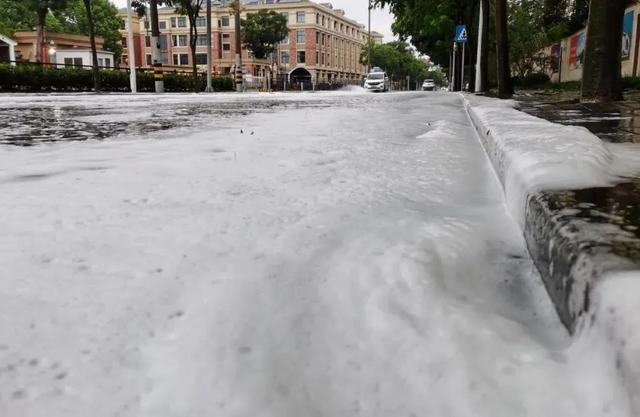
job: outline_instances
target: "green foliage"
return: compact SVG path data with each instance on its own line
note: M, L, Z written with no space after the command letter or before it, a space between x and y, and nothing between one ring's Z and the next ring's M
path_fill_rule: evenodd
M243 45L252 52L257 59L263 59L273 52L275 43L282 41L288 34L287 22L286 18L279 13L272 10L261 10L256 13L247 14L247 20L242 20L241 27L241 37Z
M36 64L26 64L15 66L0 64L0 91L45 91L68 92L91 91L93 87L92 72L84 69L68 68L57 69L53 68L45 68ZM129 91L129 74L123 71L113 70L100 70L100 77L101 91L110 92L124 92ZM175 73L166 73L164 78L165 82L165 91L170 92L185 92L194 90L193 77ZM137 72L137 89L142 92L155 92L153 73ZM235 87L233 79L229 77L213 77L212 82L215 91L233 91ZM206 86L206 78L203 74L197 78L197 89L202 92Z
M122 47L120 43L121 36L119 32L122 20L116 7L108 0L91 0L91 4L96 36L104 37L104 49L115 53L117 61L122 51ZM62 10L56 12L52 15L58 20L60 26L54 28L54 31L77 34L89 35L89 26L87 16L86 9L82 0L67 0L67 6Z
M391 80L401 82L405 80L408 75L413 80L423 80L427 78L432 78L436 80L442 80L445 76L440 74L438 69L428 67L427 64L416 57L407 43L403 42L392 42L380 45L372 45L371 52L371 66L377 66L385 70L389 76ZM367 62L368 52L366 48L362 51L361 58L361 62L366 65Z
M455 25L461 23L467 24L469 31L473 27L476 10L478 6L478 0L373 0L376 6L389 6L396 19L391 27L401 40L411 39L411 43L416 47L419 52L429 55L433 62L443 65L448 65L451 46L453 40Z
M64 1L47 1L52 12L46 14L45 25L47 31L89 35L89 28L85 8L82 0L68 0ZM11 38L17 30L32 30L38 25L38 18L37 13L40 0L0 0L0 33ZM108 0L92 0L92 7L96 31L96 35L105 38L104 49L115 53L117 59L122 51L119 32L121 21L117 8Z
M0 33L6 36L12 37L16 31L23 30L32 30L37 24L37 18L36 11L29 2L25 2L21 0L0 0L0 10L2 11L0 14Z

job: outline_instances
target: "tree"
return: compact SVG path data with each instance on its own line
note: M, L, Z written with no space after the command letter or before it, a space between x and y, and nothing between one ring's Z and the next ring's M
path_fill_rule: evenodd
M546 31L549 27L551 31L567 16L563 15L555 16L559 12L554 9L551 15L543 4L543 0L518 0L509 3L509 32L511 67L517 72L520 77L524 77L535 70L545 69L549 63L549 59L540 51L552 42ZM544 4L549 4L549 0L544 0ZM533 28L542 28L538 32Z
M66 5L66 0L26 0L25 2L30 9L36 10L37 20L37 30L36 53L36 62L43 62L45 35L46 20L49 13L64 9Z
M94 86L94 91L97 93L100 89L100 79L98 63L96 43L95 40L95 28L93 19L92 8L92 0L83 0L85 6L89 31L90 40L92 56L92 67Z
M254 56L258 59L264 59L274 51L274 45L286 38L288 33L287 20L283 15L272 10L261 10L256 13L247 14L247 19L241 21L241 37L243 45L248 49L252 51Z
M101 36L104 40L104 49L113 52L117 61L122 52L120 29L122 21L117 9L109 0L91 0L91 9L94 27L95 36ZM53 30L68 33L81 34L90 36L90 27L87 10L84 0L67 0L67 4L65 8L54 13L56 28Z
M33 7L32 2L25 2L17 0L0 0L0 9L3 13L0 13L0 34L10 37L13 37L15 31L20 30L30 30L37 25L37 16Z
M204 3L204 0L174 0L173 3L176 8L176 12L182 15L186 15L188 17L190 30L190 38L189 42L191 53L192 71L193 75L194 89L195 92L199 91L198 87L197 78L196 53L196 49L198 33L197 26L197 19Z
M408 44L400 41L396 41L380 45L372 45L371 52L371 67L377 66L384 69L392 81L399 82L404 82L407 76L416 81L421 81L427 78L432 78L438 80L442 78L437 73L440 67L430 67L424 62L417 58ZM360 62L366 66L368 63L368 50L362 50L360 58Z
M626 0L591 0L583 71L582 96L582 101L606 101L622 99L621 61L621 37Z
M509 48L507 22L508 21L507 10L507 0L496 0L495 8L496 30L497 75L498 81L498 96L501 98L510 98L513 94L513 88L511 79L511 75L509 55Z
M132 8L136 10L139 17L141 17L146 14L147 5L148 3L149 14L149 18L151 29L151 37L150 41L152 50L152 58L154 65L161 62L162 58L160 39L160 33L158 13L158 6L162 5L171 6L173 2L170 0L132 0ZM155 79L155 88L157 93L161 93L164 92L164 83L163 79Z

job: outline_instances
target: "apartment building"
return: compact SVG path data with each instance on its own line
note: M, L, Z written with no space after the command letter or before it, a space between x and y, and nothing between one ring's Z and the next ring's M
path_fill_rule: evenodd
M286 77L291 81L338 82L361 80L366 73L366 67L360 64L360 56L368 37L364 25L346 17L344 10L334 9L330 3L318 3L307 0L255 0L244 2L242 17L262 9L275 10L287 18L289 33L288 37L278 44L273 55L267 59L258 60L244 47L242 51L244 73L261 76L271 73ZM189 23L187 17L176 14L172 7L159 8L160 39L163 64L170 69L187 69L191 64L189 41ZM215 74L229 74L233 71L235 55L235 31L233 15L226 1L217 1L214 5L212 16L213 23L212 42L213 69ZM150 24L147 17L134 19L134 44L136 49L137 66L145 68L151 66ZM196 63L202 71L206 70L207 41L206 36L206 19L203 14L197 21L198 32L196 56ZM123 62L130 54L126 44L126 32L123 26ZM126 18L126 9L121 9L121 14Z

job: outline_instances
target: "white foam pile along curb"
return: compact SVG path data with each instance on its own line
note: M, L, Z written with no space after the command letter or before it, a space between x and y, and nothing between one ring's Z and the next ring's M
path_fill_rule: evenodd
M612 186L622 181L623 177L636 176L640 172L639 145L621 145L605 143L585 128L559 125L516 110L514 101L466 95L461 95L463 103L504 189L507 205L526 236L528 227L533 227L527 217L529 201L542 191L561 191ZM566 303L570 309L579 309L583 304L584 292L588 292L588 310L569 328L576 331L575 351L597 343L609 351L612 364L626 382L633 408L640 413L640 271L610 272L599 264L597 258L586 261L591 266L583 276L571 277L576 283L568 300L553 299L554 304ZM547 232L560 240L571 240L562 229L556 228ZM565 264L574 264L571 275L582 273L576 259L564 259ZM539 270L540 263L531 241L527 242ZM550 227L556 222L550 217L543 222ZM582 266L589 254L578 255ZM536 242L547 245L551 253L554 242ZM549 277L549 271L540 270L541 275ZM573 238L579 240L582 235L577 232ZM573 248L581 248L577 241ZM556 256L564 252L556 251Z

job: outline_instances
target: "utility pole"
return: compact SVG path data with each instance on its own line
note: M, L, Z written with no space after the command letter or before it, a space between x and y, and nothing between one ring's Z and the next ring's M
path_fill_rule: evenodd
M132 93L137 93L135 57L135 50L133 32L133 24L131 4L131 0L127 0L127 11L128 41L128 56L130 71L130 85Z
M164 88L163 71L162 67L160 38L160 34L158 18L158 0L149 0L149 9L151 25L151 47L153 65L154 69L155 91L157 93L164 93Z
M368 68L367 72L368 74L371 70L372 65L371 64L372 41L371 36L371 8L372 10L371 0L369 0L368 3L368 60L367 58Z
M240 0L234 0L234 3L232 3L232 8L234 12L235 38L235 47L236 51L235 58L235 72L236 92L243 92L243 75L241 55L242 50L241 47L241 27L240 29L241 22L241 18L240 14L241 10L241 5Z
M212 47L211 43L212 33L212 17L211 0L207 0L207 85L205 91L210 93L213 92L212 81Z
M475 92L479 93L484 91L484 87L482 81L482 52L484 47L483 43L484 35L484 16L483 1L480 1L479 21L478 36L476 67L475 88Z
M462 42L462 48L461 77L461 91L464 91L465 87L464 75L465 71L465 50L466 42Z
M451 83L452 81L452 86L451 91L456 91L456 76L457 56L457 42L454 41L453 46L453 57L452 74Z

